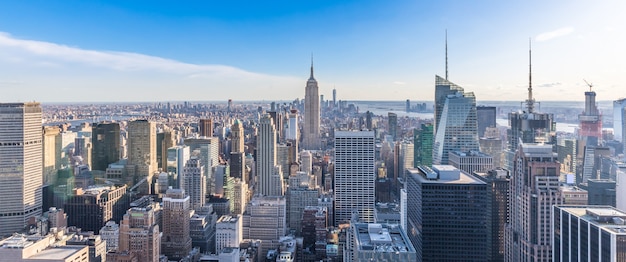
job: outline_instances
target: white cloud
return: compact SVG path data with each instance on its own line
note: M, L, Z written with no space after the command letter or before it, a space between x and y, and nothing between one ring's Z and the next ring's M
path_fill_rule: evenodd
M539 34L534 39L538 42L547 41L556 38L568 35L574 32L574 28L572 27L564 27L552 31L546 32Z

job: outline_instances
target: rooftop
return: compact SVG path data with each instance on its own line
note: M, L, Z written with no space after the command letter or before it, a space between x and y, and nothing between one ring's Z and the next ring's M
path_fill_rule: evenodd
M464 172L463 172L452 166L446 165L433 165L433 168L431 169L427 167L421 166L417 168L408 168L409 175L416 177L422 184L475 184L477 185L486 183L477 178ZM449 179L453 176L447 176L449 175L441 176L446 172L454 172L454 179ZM458 171L458 177L457 174Z
M62 247L48 248L28 258L28 260L58 260L65 259L79 252L84 249L88 249L88 246L64 246Z
M355 232L355 236L357 240L356 244L358 249L363 251L378 252L390 252L394 253L401 252L415 252L413 247L408 238L398 225L384 224L375 224L357 223L353 225Z
M557 206L567 212L597 226L603 230L605 230L622 235L626 235L626 213L611 206L603 206L591 205L587 206L583 205L573 205L569 206L565 205Z

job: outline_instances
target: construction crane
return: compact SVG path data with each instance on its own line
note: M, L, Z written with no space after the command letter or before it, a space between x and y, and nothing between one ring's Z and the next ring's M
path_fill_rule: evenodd
M590 83L584 79L582 80L589 86L589 90L591 93L593 85L593 84Z

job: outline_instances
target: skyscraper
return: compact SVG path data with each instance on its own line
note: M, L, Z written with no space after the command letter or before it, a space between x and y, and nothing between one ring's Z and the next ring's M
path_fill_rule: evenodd
M393 141L397 141L398 139L398 119L397 114L392 112L388 112L388 134L392 136L393 137Z
M199 120L199 135L202 137L212 137L213 135L213 123L212 119L211 119L204 118Z
M433 165L432 169L425 166L420 166L415 169L409 169L407 177L407 233L417 253L417 261L489 261L491 242L491 228L488 223L491 205L489 195L489 188L486 183L449 165Z
M624 108L626 108L626 98L624 98L617 100L613 101L613 124L614 136L616 140L621 141L623 142L622 138L623 128L623 120L622 122L623 112Z
M276 145L277 139L275 126L269 114L265 114L260 121L257 142L256 173L258 177L258 189L257 194L265 196L280 196L284 194L284 190L282 172L276 161Z
M204 206L206 197L206 178L204 175L204 170L205 166L201 165L200 160L196 157L192 157L186 163L182 173L183 173L184 189L189 197L191 209L197 209Z
M414 162L413 166L416 167L420 165L430 166L433 162L432 159L434 134L433 131L433 124L422 124L420 129L414 129Z
M583 113L578 116L580 124L579 136L581 140L587 141L585 145L588 146L596 146L601 145L602 137L602 116L599 111L597 107L596 100L596 93L591 90L591 86L589 83L590 87L590 91L585 92L585 109Z
M439 76L436 76L435 99L435 139L433 145L433 164L448 164L448 153L451 151L479 151L477 124L476 99L473 92L465 93L463 88Z
M231 127L231 152L241 152L241 153L245 152L244 129L242 124L240 120L236 119Z
M162 245L162 251L169 259L177 261L187 256L191 249L192 241L190 235L190 214L191 210L190 203L190 197L185 195L185 190L179 189L168 189L163 200L163 228L162 232L163 234L161 243Z
M268 250L277 248L280 244L279 239L285 235L287 231L286 226L286 202L284 197L264 197L256 196L249 202L243 215L243 239L261 239L260 257L265 257Z
M0 236L10 234L22 230L29 218L42 215L42 184L43 180L42 147L42 129L41 125L42 115L42 110L39 103L0 103L0 179L2 187L0 194Z
M119 233L118 253L135 253L132 255L137 257L137 261L142 262L159 261L159 256L161 252L161 236L155 215L155 210L150 206L143 208L134 207L128 210L124 216L120 224Z
M157 170L156 153L156 124L147 120L135 120L128 123L128 156L129 176L133 176L140 179L147 176L151 176Z
M563 197L559 188L560 163L557 158L557 154L552 152L552 145L521 143L518 147L513 163L513 172L510 182L510 221L505 230L505 261L549 261L552 257L551 239L553 232L550 226L552 205L558 205L563 203Z
M358 212L362 222L374 222L375 194L375 140L374 131L335 131L335 155L334 176L335 186L334 190L335 210L335 225L345 222L350 221L353 212Z
M486 128L491 127L496 127L496 107L490 106L478 106L477 109L477 116L478 134L479 138L485 137L484 136Z
M314 150L319 149L321 145L320 140L320 106L318 84L315 78L314 79L313 63L311 63L311 68L310 77L307 82L305 89L305 98L304 121L304 128L302 133L303 137L303 149Z
M524 111L512 112L508 115L510 129L507 130L508 145L509 145L506 156L505 168L509 170L513 170L513 160L520 141L523 143L537 143L541 142L548 143L557 143L553 137L556 126L553 120L554 118L552 114L536 112L535 109L535 99L533 98L532 87L532 75L531 52L529 49L529 76L528 99L525 101L526 107Z

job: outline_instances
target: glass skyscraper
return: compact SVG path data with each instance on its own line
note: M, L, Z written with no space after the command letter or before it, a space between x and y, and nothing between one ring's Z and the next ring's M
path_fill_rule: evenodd
M435 138L433 146L433 164L448 164L448 153L451 151L479 151L477 124L476 99L473 92L465 93L463 88L439 76L436 76L435 103Z

